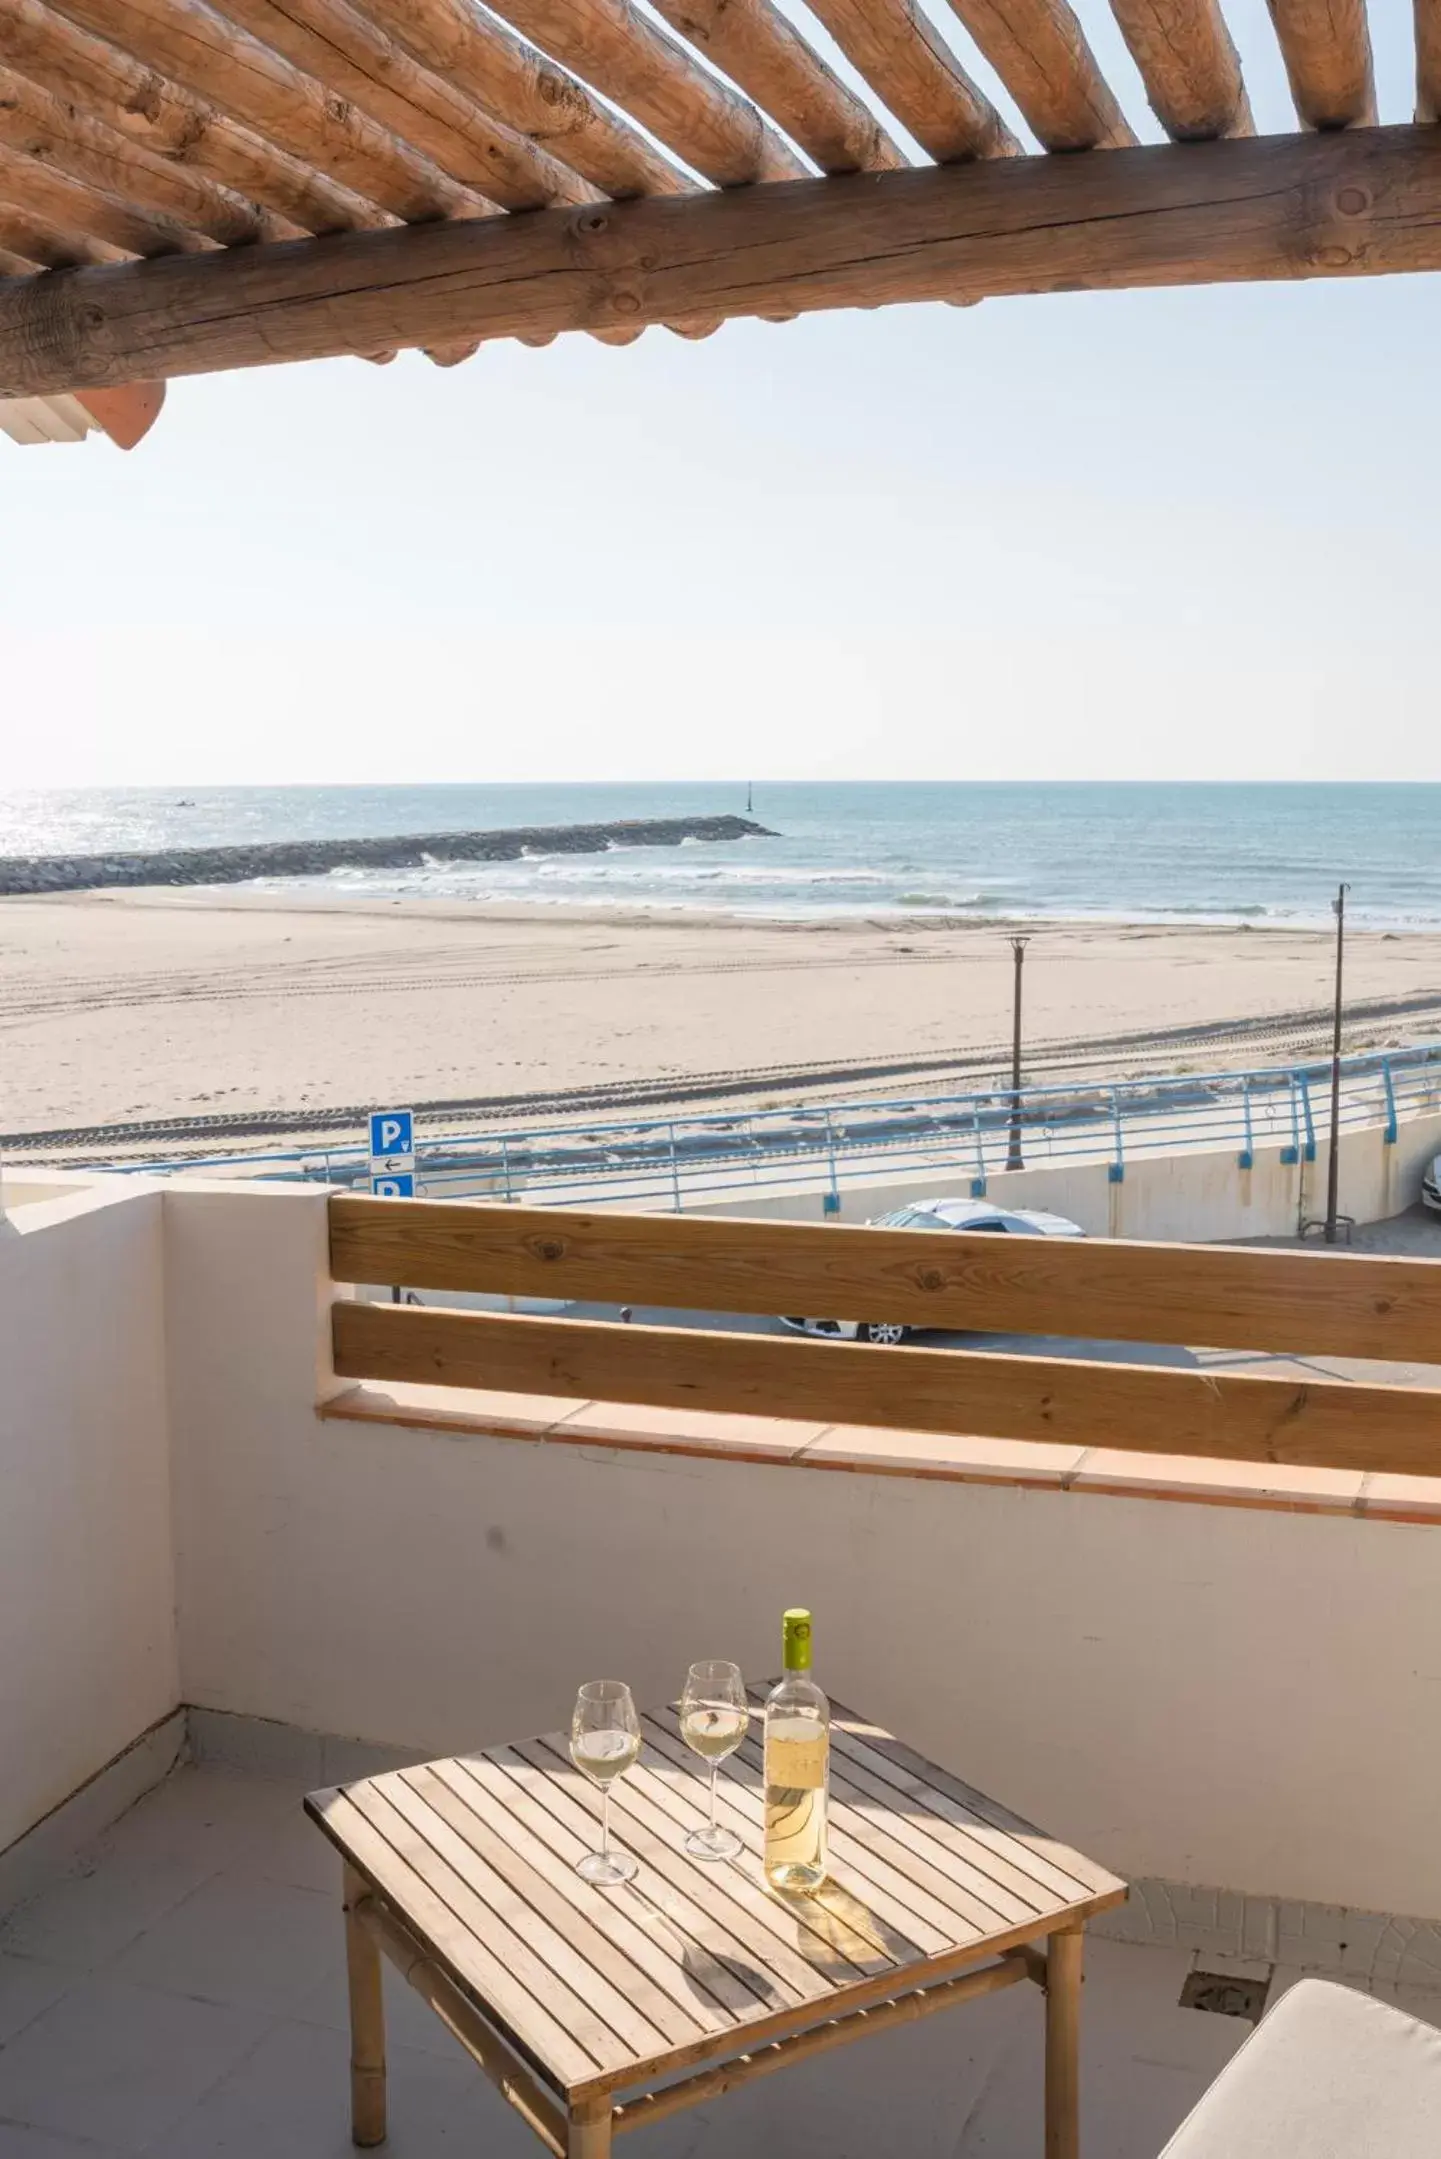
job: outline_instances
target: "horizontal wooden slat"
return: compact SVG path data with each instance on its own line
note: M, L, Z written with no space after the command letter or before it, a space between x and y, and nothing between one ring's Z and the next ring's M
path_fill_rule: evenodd
M1441 1260L1089 1240L906 1231L776 1222L553 1211L337 1196L330 1201L332 1270L340 1281L719 1311L895 1321L912 1325L1441 1362Z
M930 300L965 302L993 295L1386 273L1441 269L1441 138L1433 126L1123 149L1101 158L1010 158L479 219L233 250L212 258L100 269L38 294L27 279L0 291L0 395L36 395L106 384L482 337L624 329L711 314L731 318Z
M621 2132L648 2126L685 2109L708 2103L761 2077L854 2040L926 2018L939 2010L988 1996L1031 1976L1027 1961L1020 1951L1011 1951L995 1963L923 1990L858 2011L806 2033L749 2050L737 2061L628 2102L615 2111L614 2129Z
M442 1384L795 1419L817 1420L1357 1471L1441 1475L1441 1392L1199 1370L915 1348L901 1352L866 1345L344 1302L333 1306L334 1364L339 1375L359 1379Z

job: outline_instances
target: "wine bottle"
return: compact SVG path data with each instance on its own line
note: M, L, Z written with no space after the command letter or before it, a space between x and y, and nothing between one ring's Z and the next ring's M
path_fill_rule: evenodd
M764 1736L765 1872L775 1888L802 1892L817 1889L826 1874L826 1823L830 1709L827 1698L811 1676L812 1621L809 1611L794 1609L784 1613L784 1676L766 1699Z

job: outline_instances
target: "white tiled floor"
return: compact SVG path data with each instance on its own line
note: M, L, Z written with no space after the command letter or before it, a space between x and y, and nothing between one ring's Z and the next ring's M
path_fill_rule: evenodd
M0 1925L0 2159L343 2159L349 2154L345 1993L336 1860L299 1810L300 1784L191 1766L142 1801L62 1880ZM1041 2150L1041 1998L1026 1987L821 2058L642 2135L635 2159L959 2159L1036 2159ZM1098 1940L1090 1944L1084 2016L1085 2159L1151 2159L1250 2029L1246 2024L1177 2006L1191 1954ZM526 2159L540 2149L417 1998L389 1974L391 2149L397 2159ZM1441 1994L1399 1989L1390 1997L1441 2023ZM1280 1969L1273 1990L1297 1975Z

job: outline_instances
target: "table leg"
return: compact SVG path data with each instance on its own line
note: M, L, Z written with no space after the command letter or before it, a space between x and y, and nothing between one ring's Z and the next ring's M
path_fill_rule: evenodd
M1079 2019L1082 1976L1084 1928L1077 1928L1052 1933L1047 1944L1045 2107L1046 2124L1045 2159L1080 2159L1079 2108Z
M371 2147L382 2143L387 2135L385 2037L381 1956L375 1940L357 1918L355 1906L371 1892L362 1877L348 1866L343 1877L351 2036L352 2141L358 2146Z
M610 2159L612 2147L612 2110L608 2100L589 2112L571 2114L568 2120L567 2159Z

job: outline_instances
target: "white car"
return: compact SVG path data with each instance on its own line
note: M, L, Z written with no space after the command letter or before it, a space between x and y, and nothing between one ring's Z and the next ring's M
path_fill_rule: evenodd
M944 1198L917 1202L876 1218L873 1226L934 1231L957 1231L1078 1238L1086 1234L1079 1225L1062 1216L1036 1209L1000 1209L986 1201ZM781 1323L794 1332L892 1347L904 1343L915 1329L900 1323L785 1317ZM1441 1196L1431 1202L1441 1207Z
M1435 1157L1423 1174L1421 1190L1422 1204L1434 1211L1441 1212L1441 1156Z

